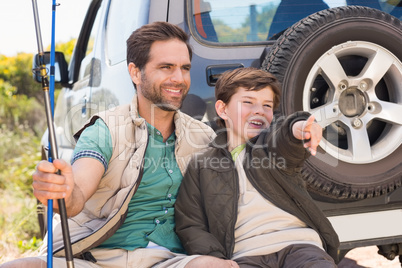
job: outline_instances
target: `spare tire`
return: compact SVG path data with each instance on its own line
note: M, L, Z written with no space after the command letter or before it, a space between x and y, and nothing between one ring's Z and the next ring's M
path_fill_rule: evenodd
M333 202L357 200L375 197L392 191L402 185L402 47L402 28L400 20L376 9L357 6L348 6L329 9L318 12L296 23L279 38L263 62L262 68L275 75L282 83L283 92L280 108L281 115L288 115L296 111L304 110L314 114L318 122L323 128L323 136L317 157L311 157L304 166L303 175L310 192L315 199Z

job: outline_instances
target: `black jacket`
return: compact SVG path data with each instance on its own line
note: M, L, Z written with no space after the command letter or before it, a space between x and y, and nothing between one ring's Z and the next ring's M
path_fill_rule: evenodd
M209 149L204 153L195 155L189 165L183 180L175 206L176 231L188 254L208 255L226 259L230 259L233 255L235 226L237 218L239 191L238 175L230 153L227 149L226 138L226 132L221 132L210 145ZM271 125L269 129L265 130L246 145L246 156L243 164L247 176L251 183L262 196L278 207L297 217L310 227L317 231L321 238L325 249L337 262L337 249L339 245L338 237L331 224L314 202L307 191L300 172L305 159L310 155L304 147L302 142L293 137L291 130L293 123L300 120L305 120L309 115L305 113L296 113L285 119Z

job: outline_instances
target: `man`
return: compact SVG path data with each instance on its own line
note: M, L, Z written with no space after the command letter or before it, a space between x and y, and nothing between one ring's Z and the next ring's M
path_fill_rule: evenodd
M215 135L212 129L178 110L190 88L190 74L192 51L188 41L188 36L179 27L163 22L156 22L142 27L135 31L127 41L127 60L129 73L137 91L130 105L120 106L92 117L86 125L76 135L78 139L71 165L61 160L56 160L52 163L44 161L39 163L33 177L34 194L45 206L48 199L65 199L73 251L75 267L149 267L157 264L163 267L182 267L194 257L186 256L179 240L174 231L174 204L181 181L189 160L193 153L205 148ZM65 267L65 263L61 227L57 225L54 232L54 267ZM47 257L43 256L18 260L4 265L4 267L44 267ZM62 175L54 174L58 168ZM46 253L46 244L41 253ZM53 202L57 212L57 202Z

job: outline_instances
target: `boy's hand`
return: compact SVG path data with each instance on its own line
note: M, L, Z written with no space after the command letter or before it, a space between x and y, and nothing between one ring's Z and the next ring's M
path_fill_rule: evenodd
M307 120L299 121L293 124L292 131L295 138L306 141L303 146L308 149L312 155L316 155L317 149L317 148L322 137L322 130L321 126L317 123L316 124L315 119L313 115L311 115Z

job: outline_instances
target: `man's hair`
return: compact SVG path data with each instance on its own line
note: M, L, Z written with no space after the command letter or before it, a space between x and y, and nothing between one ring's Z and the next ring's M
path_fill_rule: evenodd
M189 43L189 37L182 29L175 25L165 22L156 22L142 26L134 31L127 40L127 64L133 63L142 71L149 59L149 54L151 46L155 41L165 41L173 39L177 39L181 41L186 44L189 52L190 60L192 59L192 49Z
M249 91L258 91L269 86L272 90L274 94L274 100L273 109L275 109L279 106L280 100L281 89L279 81L277 80L275 76L268 72L263 70L251 67L245 68L238 68L234 70L230 70L223 73L219 78L215 86L215 95L216 101L220 99L223 103L228 104L231 98L237 91L241 87L246 89ZM216 121L219 126L225 127L224 119L218 118Z

